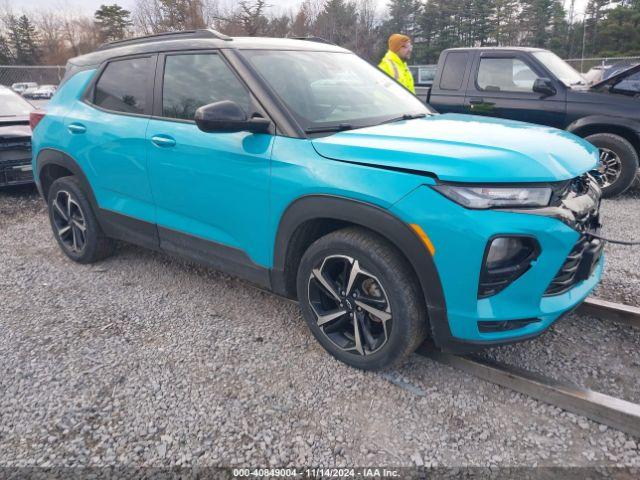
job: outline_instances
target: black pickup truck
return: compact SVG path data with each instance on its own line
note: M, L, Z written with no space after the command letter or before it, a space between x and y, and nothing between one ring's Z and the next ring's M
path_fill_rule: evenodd
M589 86L578 72L552 52L543 49L506 47L482 48L447 49L441 53L432 89L417 93L440 113L465 113L491 116L540 124L567 130L584 138L599 148L601 163L596 173L605 196L610 197L620 194L632 184L637 174L640 150L640 91L620 87L628 84L624 79L640 71L639 64L600 82Z

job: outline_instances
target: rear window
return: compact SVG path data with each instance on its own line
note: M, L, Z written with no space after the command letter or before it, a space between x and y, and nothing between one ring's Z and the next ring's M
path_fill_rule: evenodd
M33 106L22 98L13 92L5 89L0 89L0 117L7 117L28 116L31 111L35 109Z
M142 114L147 113L147 91L151 70L151 57L114 61L109 63L103 72L95 87L94 105L110 110L125 113Z
M467 64L469 55L467 52L449 52L446 57L445 62L440 81L440 88L446 90L459 90L462 85L463 79Z

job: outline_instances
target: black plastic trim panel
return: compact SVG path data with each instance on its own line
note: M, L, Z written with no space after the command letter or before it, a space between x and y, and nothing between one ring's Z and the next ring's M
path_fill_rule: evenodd
M161 250L191 259L199 263L227 273L241 277L264 288L271 288L270 282L269 269L257 265L241 250L163 227L158 226Z

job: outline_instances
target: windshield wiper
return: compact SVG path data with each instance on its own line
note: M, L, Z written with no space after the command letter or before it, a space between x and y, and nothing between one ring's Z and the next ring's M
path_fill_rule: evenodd
M320 127L312 127L305 129L305 133L320 133L337 132L354 129L353 125L346 123L342 123L337 125L324 126Z
M420 113L416 114L404 114L401 116L386 120L378 124L384 124L391 123L404 120L409 120L426 117L426 113Z

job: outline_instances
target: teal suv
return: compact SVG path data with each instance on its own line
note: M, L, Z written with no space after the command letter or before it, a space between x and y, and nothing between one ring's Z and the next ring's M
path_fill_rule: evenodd
M599 228L600 189L587 173L598 165L598 150L577 136L556 129L503 120L453 114L438 115L380 71L342 48L309 39L230 38L209 29L159 35L106 44L96 52L70 60L63 82L44 112L33 112L33 170L38 187L47 202L54 236L64 254L79 263L95 262L111 254L114 238L186 257L246 279L277 294L297 299L310 329L322 346L339 360L361 369L381 368L403 359L429 336L439 349L459 352L532 338L579 304L597 284L603 268L602 243L589 234Z

